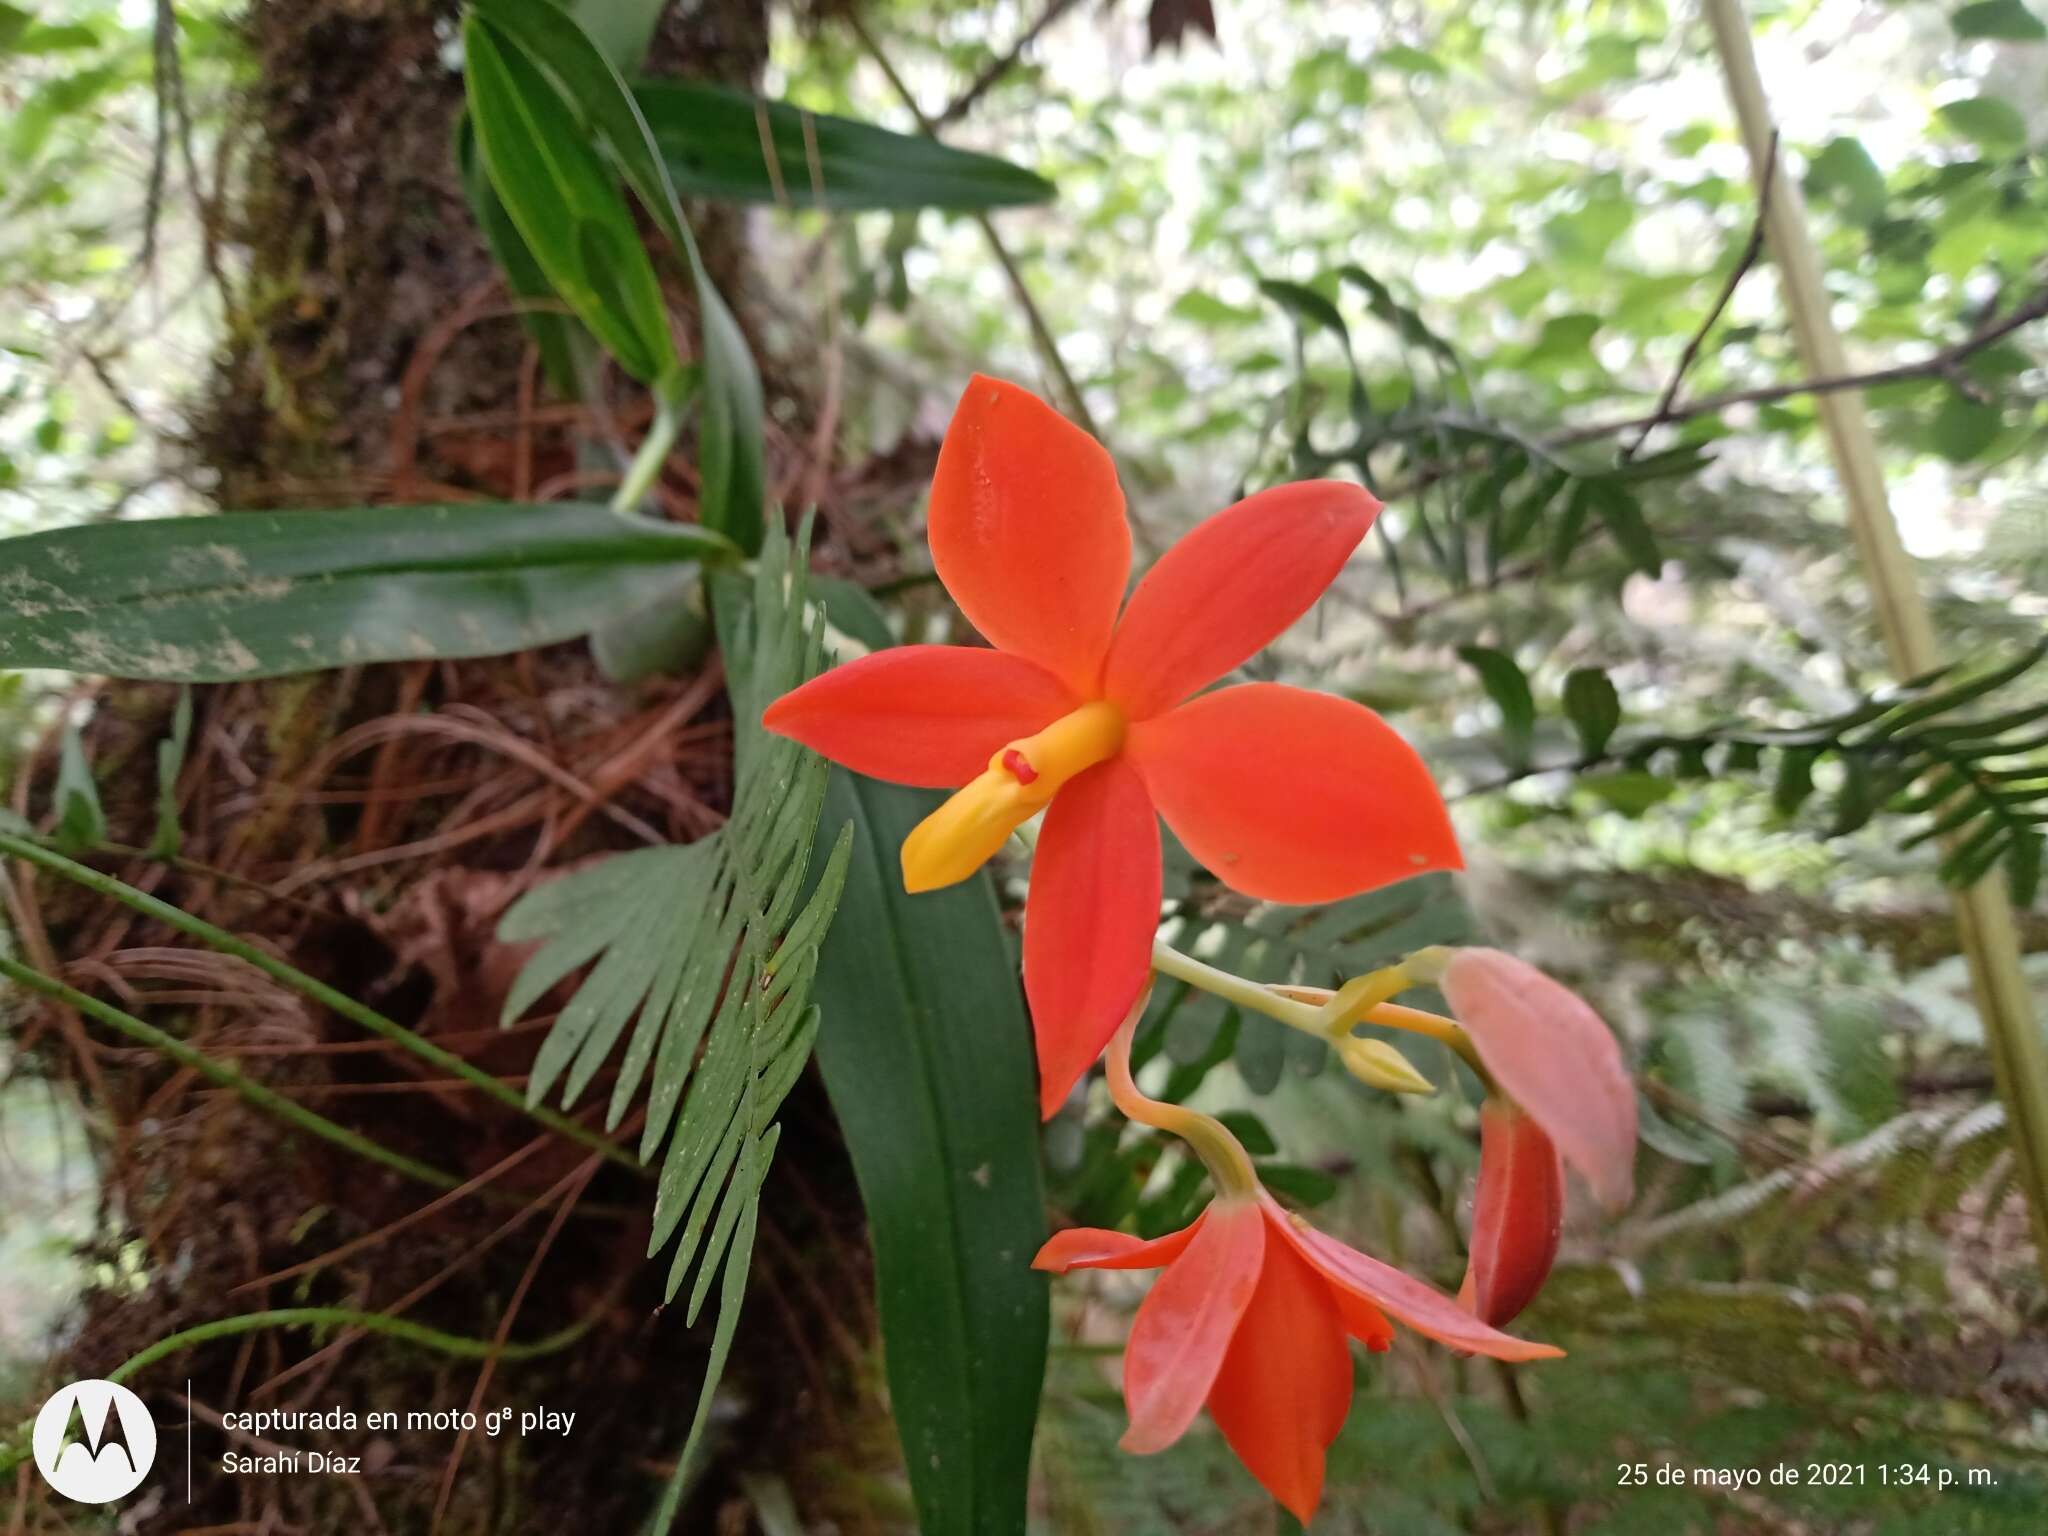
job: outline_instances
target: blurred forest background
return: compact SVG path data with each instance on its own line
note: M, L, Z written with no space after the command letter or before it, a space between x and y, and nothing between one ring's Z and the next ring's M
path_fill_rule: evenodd
M1788 176L1804 193L1899 525L1953 670L1900 693L1845 513L1705 21L1689 0L947 0L707 0L653 10L648 72L717 82L1010 162L845 192L734 139L730 196L684 188L706 260L761 365L771 494L809 509L820 585L864 587L896 639L960 632L922 547L921 501L950 406L972 370L1016 377L1089 423L1117 454L1144 558L1245 489L1311 473L1365 477L1391 508L1329 598L1262 666L1379 708L1424 752L1452 800L1472 870L1300 916L1234 905L1183 858L1168 871L1169 937L1253 975L1328 983L1431 941L1501 942L1585 992L1619 1033L1644 1090L1642 1197L1612 1226L1573 1207L1558 1276L1524 1323L1571 1358L1514 1373L1403 1346L1363 1371L1318 1532L2039 1532L2048 1497L2048 1295L1947 886L1984 878L2009 893L2036 1007L2048 994L2040 855L2048 782L2048 27L2040 0L1765 0L1749 12ZM131 1530L632 1530L673 1472L711 1346L649 1278L645 1186L513 1121L236 960L18 861L8 872L5 952L230 1058L281 1095L492 1189L427 1208L163 1057L19 990L0 993L0 1423L184 1327L262 1305L399 1311L457 1336L563 1339L532 1360L437 1356L379 1332L224 1337L181 1357L201 1419L234 1404L546 1402L588 1415L565 1445L383 1445L373 1479L200 1479L199 1507L144 1505ZM14 0L0 25L0 534L211 509L562 496L613 483L650 410L623 374L571 400L498 271L459 158L460 17L431 0ZM405 662L202 688L0 672L0 775L14 824L283 958L517 1085L533 1070L536 1023L495 1029L523 952L493 930L539 869L709 833L734 800L732 732L715 659L645 677L577 640L497 661ZM732 1359L686 1492L688 1530L902 1530L914 1508L891 1422L862 1205L827 1096L811 1073L791 1090ZM1165 1093L1228 1112L1278 1190L1366 1249L1453 1285L1476 1142L1469 1095L1397 1102L1329 1072L1277 1029L1163 989L1141 1042ZM1285 1526L1206 1424L1161 1457L1122 1457L1113 1361L1137 1287L1061 1285L1031 1475L1035 1531L1252 1533ZM1044 1193L1055 1218L1167 1231L1203 1196L1196 1167L1113 1117L1097 1086L1044 1129ZM1864 1466L1861 1486L1621 1488L1621 1464L1707 1468ZM0 1493L14 1530L65 1528L21 1465ZM656 501L688 519L699 485L679 458ZM594 32L649 7L578 4Z

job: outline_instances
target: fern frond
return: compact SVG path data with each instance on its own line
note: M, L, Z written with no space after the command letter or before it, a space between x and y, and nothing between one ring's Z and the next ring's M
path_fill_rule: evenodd
M627 1033L605 1122L615 1129L645 1083L648 1089L639 1152L644 1162L666 1149L657 1184L650 1257L678 1237L665 1290L671 1300L695 1269L686 1317L693 1324L717 1282L720 1301L711 1359L691 1436L694 1445L731 1343L753 1244L760 1190L777 1144L776 1112L809 1058L819 1019L809 997L820 946L840 895L851 850L851 826L842 829L814 880L810 865L830 764L758 726L763 706L821 670L823 629L807 613L807 528L794 542L772 531L751 576L714 576L712 594L735 716L735 795L731 818L715 835L693 844L622 853L530 892L507 913L498 930L505 942L539 942L507 1000L502 1021L509 1026L572 973L591 968L548 1034L530 1075L529 1098L538 1103L560 1082L563 1107L572 1106Z

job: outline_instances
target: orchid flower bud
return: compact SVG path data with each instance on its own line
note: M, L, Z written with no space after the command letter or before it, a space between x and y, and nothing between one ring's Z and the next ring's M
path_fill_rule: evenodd
M1359 1081L1388 1092L1426 1095L1435 1092L1435 1085L1418 1071L1397 1049L1383 1041L1366 1037L1346 1036L1336 1046L1345 1069Z

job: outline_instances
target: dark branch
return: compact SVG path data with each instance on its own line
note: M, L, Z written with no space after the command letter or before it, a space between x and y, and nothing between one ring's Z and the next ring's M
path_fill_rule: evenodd
M1049 0L1046 9L1005 54L993 60L959 96L931 121L934 129L943 128L965 116L993 86L997 84L1019 61L1024 51L1051 25L1075 5L1078 0Z
M1768 212L1779 162L1777 153L1778 133L1774 128L1759 190L1758 211L1745 246L1713 306L1689 340L1650 421L1644 425L1633 443L1623 448L1620 457L1623 463L1633 460L1657 427L1670 421L1683 380L1747 274L1762 252Z

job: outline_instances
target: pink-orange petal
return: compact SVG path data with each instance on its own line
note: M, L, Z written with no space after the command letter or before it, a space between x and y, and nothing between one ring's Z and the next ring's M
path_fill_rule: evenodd
M1306 1526L1313 1518L1323 1490L1326 1452L1342 1427L1352 1401L1352 1361L1330 1286L1285 1242L1269 1239L1256 1291L1236 1329L1208 1397L1209 1413L1240 1460L1265 1489Z
M1015 385L977 374L964 391L942 445L929 500L929 540L936 572L967 618L994 645L1046 668L1082 698L1093 698L1129 573L1131 540L1114 464L1102 446L1031 393Z
M1037 1046L1042 1114L1051 1116L1100 1055L1147 982L1161 899L1161 852L1156 815L1141 780L1120 756L1084 772L1059 791L1046 812L1031 870L1023 934L1023 972Z
M1130 728L1126 749L1166 821L1195 857L1232 888L1261 899L1306 904L1336 900L1427 871L1463 867L1446 808L1420 756L1375 713L1345 698L1274 684L1249 684L1208 693Z
M1120 1443L1128 1452L1147 1453L1165 1449L1185 1431L1207 1399L1236 1328L1257 1287L1266 1245L1265 1220L1256 1201L1226 1197L1212 1203L1196 1237L1154 1284L1137 1312L1124 1356L1124 1392L1130 1423Z
M1516 1104L1491 1095L1480 1105L1481 1159L1475 1195L1467 1274L1458 1296L1459 1303L1489 1325L1502 1326L1511 1321L1537 1296L1553 1265L1560 1243L1563 1203L1563 1170L1555 1145L1536 1122Z
M1110 1229L1072 1228L1053 1234L1034 1258L1032 1268L1061 1275L1073 1269L1105 1269L1124 1270L1158 1268L1175 1261L1192 1240L1207 1214L1205 1210L1187 1227L1148 1241Z
M1230 671L1271 642L1313 606L1368 531L1381 505L1360 487L1339 481L1308 481L1265 490L1204 521L1169 549L1142 578L1118 625L1103 671L1104 693L1134 720L1160 713Z
M1418 1332L1453 1347L1507 1361L1520 1361L1559 1357L1564 1353L1556 1347L1512 1337L1487 1325L1429 1285L1350 1248L1307 1225L1294 1223L1268 1195L1264 1200L1275 1231L1334 1286L1347 1291Z
M1625 1208L1632 1198L1637 1119L1635 1092L1614 1036L1589 1005L1560 984L1511 954L1487 948L1464 948L1453 954L1440 983L1445 998L1503 1091L1528 1112L1611 1212Z
M886 649L829 670L773 702L763 714L764 728L798 741L847 768L875 778L921 787L958 788L985 770L992 755L1010 741L1034 733L1076 706L1073 696L1048 672L1021 658L979 647L915 645Z

